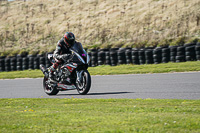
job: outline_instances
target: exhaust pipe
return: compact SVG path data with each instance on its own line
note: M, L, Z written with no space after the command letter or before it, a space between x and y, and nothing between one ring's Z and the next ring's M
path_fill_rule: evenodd
M48 71L46 67L42 64L40 64L40 68L43 73L45 76L46 77L48 77L49 73L48 75Z

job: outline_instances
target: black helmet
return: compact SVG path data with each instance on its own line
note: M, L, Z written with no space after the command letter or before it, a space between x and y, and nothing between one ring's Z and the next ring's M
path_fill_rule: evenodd
M66 32L64 35L64 40L68 47L70 47L74 45L75 41L75 37L73 33L71 32Z

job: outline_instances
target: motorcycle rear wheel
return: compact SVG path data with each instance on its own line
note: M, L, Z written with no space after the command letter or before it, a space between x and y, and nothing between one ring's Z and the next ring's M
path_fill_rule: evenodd
M44 92L49 95L55 95L60 91L55 88L57 87L52 87L48 85L47 85L46 81L47 83L48 79L49 78L45 77L44 76L43 83Z
M86 70L84 70L83 74L82 72L83 80L81 84L77 83L76 84L77 89L78 93L82 95L86 95L89 91L91 86L91 77L88 71Z

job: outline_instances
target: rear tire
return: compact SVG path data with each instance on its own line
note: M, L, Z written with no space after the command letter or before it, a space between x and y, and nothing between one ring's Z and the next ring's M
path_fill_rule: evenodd
M80 86L77 82L76 84L77 90L79 94L84 95L88 93L90 89L91 85L91 77L88 71L86 70L84 70L83 74L82 72L83 80L83 81L81 85Z
M48 79L49 78L45 77L44 76L43 83L44 92L49 95L56 95L59 91L59 89L58 91L56 87L52 87L46 84L46 81L48 81Z

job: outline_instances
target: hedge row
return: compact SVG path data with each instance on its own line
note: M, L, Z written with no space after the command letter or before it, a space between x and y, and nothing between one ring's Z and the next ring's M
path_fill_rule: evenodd
M109 65L113 66L123 64L154 64L172 62L198 61L200 60L200 43L190 43L183 46L158 47L154 48L143 48L139 49L131 48L122 48L100 49L92 49L88 50L88 54L90 55L91 59L89 65L89 66L94 67L100 65ZM48 68L51 64L46 56L50 53L47 53L43 55L20 55L9 57L5 57L1 56L0 59L0 72L5 71L27 70L28 69L39 69L39 65L42 64L46 65Z

